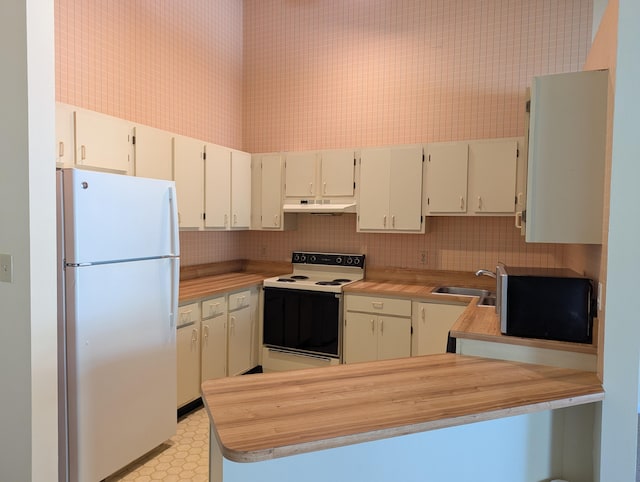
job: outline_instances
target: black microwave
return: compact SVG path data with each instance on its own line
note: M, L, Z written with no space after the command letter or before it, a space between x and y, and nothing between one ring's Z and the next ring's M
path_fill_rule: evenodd
M593 313L593 284L591 280L570 270L561 268L542 268L508 267L500 263L497 268L497 285L496 310L500 320L501 332L506 335L585 343L592 343Z

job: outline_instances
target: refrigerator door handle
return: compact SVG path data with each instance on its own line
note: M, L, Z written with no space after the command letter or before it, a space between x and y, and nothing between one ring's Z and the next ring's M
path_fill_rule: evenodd
M177 205L175 201L175 188L170 186L169 191L169 211L170 219L170 238L171 245L170 247L172 256L177 256L179 255L177 247L178 218Z
M171 264L171 301L169 317L170 319L170 328L176 328L176 318L178 311L179 282L179 258L173 258L170 260Z

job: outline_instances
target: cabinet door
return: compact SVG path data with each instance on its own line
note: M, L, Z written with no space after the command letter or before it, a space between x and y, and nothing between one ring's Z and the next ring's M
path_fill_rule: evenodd
M420 231L422 227L422 197L423 159L421 146L393 148L391 152L389 199L389 212L390 218L387 222L387 227L394 230L411 231Z
M130 122L95 112L80 109L75 111L75 134L76 164L83 166L91 167L124 173L132 173L130 162L132 151L132 145L131 140L134 128Z
M364 313L347 312L345 319L344 344L344 363L352 363L366 361L375 361L378 357L378 350L377 346L378 330L377 325L378 319L376 315Z
M177 332L177 399L178 407L182 406L196 399L200 396L200 345L198 323L178 327Z
M179 227L189 229L200 228L203 224L204 203L203 205L204 191L203 174L204 168L203 154L204 144L198 140L181 136L175 136L173 140L174 180L175 180L178 203Z
M251 222L251 154L241 151L231 150L231 199L230 220L232 229L246 229L250 228Z
M56 156L56 162L58 166L73 167L74 157L74 107L68 104L56 103L56 144L55 148Z
M202 372L201 381L225 377L227 373L226 367L227 359L227 313L225 313L209 319L202 321L201 352L201 370Z
M518 143L516 139L506 139L508 140L473 142L469 143L469 210L477 214L486 213L493 214L514 213L516 200L516 183Z
M408 318L404 318L385 316L379 316L377 321L378 325L378 360L407 357L411 356L411 320Z
M303 152L305 153L291 153L287 154L285 165L285 197L314 197L317 191L317 186L314 185L316 172L316 153Z
M449 330L466 308L466 305L460 305L432 303L414 303L412 354L414 356L445 353L446 351Z
M321 152L321 195L324 197L352 197L354 194L354 152L351 150L334 150Z
M360 230L384 230L390 225L389 214L389 185L391 150L387 148L379 149L365 149L361 150L358 214L358 226Z
M227 148L212 144L205 144L205 150L206 154L205 161L205 217L204 224L206 228L228 229L230 226L231 178L231 151Z
M468 165L468 144L464 141L454 143L432 144L427 145L426 185L427 209L428 214L461 213L466 213Z
M262 157L260 166L261 170L261 227L267 229L279 229L282 224L282 162L279 155L269 155Z
M228 372L229 376L239 375L251 369L252 351L253 341L252 337L253 331L251 311L250 305L229 313L228 330Z
M526 212L526 242L602 244L602 234L604 175L606 151L606 135L608 84L608 71L587 71L582 72L535 77L532 81Z
M134 128L135 140L134 148L135 156L135 176L158 179L173 180L172 134L168 132L145 126L137 126Z

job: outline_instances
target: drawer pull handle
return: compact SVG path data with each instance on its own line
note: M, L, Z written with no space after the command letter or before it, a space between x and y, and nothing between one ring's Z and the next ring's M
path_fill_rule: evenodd
M374 308L379 309L383 309L384 303L379 301L375 301L377 302L372 302L373 309Z

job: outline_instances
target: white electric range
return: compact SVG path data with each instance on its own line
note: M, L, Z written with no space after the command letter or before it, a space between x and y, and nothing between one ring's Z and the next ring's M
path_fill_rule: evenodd
M303 252L293 252L292 257L293 272L264 280L263 343L263 353L262 366L264 371L279 371L340 363L342 339L342 294L344 286L364 278L365 256L361 254L350 254Z

